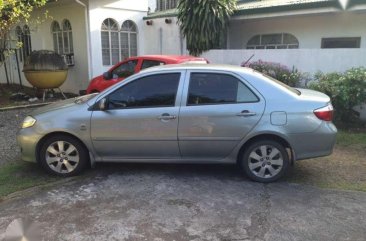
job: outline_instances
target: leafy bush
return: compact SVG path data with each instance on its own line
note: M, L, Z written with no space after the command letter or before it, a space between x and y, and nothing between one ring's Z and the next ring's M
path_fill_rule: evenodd
M300 85L300 81L302 76L302 74L294 68L291 70L286 66L279 63L262 61L263 60L260 60L246 64L242 64L243 67L248 67L270 76L292 87Z
M361 67L359 68L353 68L343 73L336 72L325 74L320 72L315 75L315 81L309 84L309 88L322 92L326 94L331 97L332 103L335 109L335 120L342 122L345 124L349 124L352 122L358 121L358 113L353 110L353 106L354 107L361 104L366 102L366 68Z

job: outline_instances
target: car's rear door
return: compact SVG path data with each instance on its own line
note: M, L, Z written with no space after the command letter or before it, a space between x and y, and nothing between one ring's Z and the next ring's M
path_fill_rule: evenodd
M259 121L264 111L265 105L264 99L249 85L241 77L230 72L229 73L200 71L187 71L186 78L179 118L178 137L181 154L183 159L198 158L209 159L226 157L233 149L248 133Z
M177 138L178 116L185 71L174 71L160 74L152 74L144 76L127 83L105 97L109 103L108 109L104 111L93 111L91 119L91 136L96 152L100 156L106 161L114 161L130 159L180 159L180 155Z

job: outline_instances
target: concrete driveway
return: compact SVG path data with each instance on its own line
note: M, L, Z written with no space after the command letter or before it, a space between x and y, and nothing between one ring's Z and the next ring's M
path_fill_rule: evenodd
M364 241L366 237L366 193L318 189L314 187L290 184L283 182L265 185L252 182L240 175L235 166L207 165L184 165L110 164L97 166L98 170L90 171L86 178L82 178L53 186L44 190L40 190L0 203L0 240L4 237L4 233L10 222L17 218L27 218L41 225L43 240L147 240L151 241L170 240L271 240L291 241L300 240L341 240Z

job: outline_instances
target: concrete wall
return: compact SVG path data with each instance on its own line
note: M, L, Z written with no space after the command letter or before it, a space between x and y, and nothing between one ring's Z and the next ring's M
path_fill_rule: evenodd
M305 49L321 47L321 38L330 37L361 37L361 48L366 48L366 12L362 12L340 11L341 12L306 15L304 16L292 16L271 18L259 19L248 19L231 21L229 29L229 38L228 49L241 49L246 48L247 43L250 38L258 34L285 33L293 34L299 41L299 48Z
M117 21L120 27L125 20L132 20L137 25L138 31L138 54L140 55L145 53L145 45L144 45L146 33L143 32L144 24L143 17L146 16L148 8L148 0L129 1L125 0L120 1L102 0L91 0L89 6L90 34L92 46L91 49L91 76L94 77L99 75L109 69L113 65L107 66L103 66L102 60L101 39L101 29L102 23L106 18L111 18Z
M145 54L163 54L184 55L189 53L186 49L186 45L185 40L180 34L179 26L177 24L177 19L178 18L174 17L169 19L173 21L169 24L165 24L165 18L152 19L152 25L147 25L145 20L143 28L144 33L146 37L145 42Z
M294 67L300 71L309 73L311 78L316 71L321 71L325 73L334 71L341 72L345 71L353 67L366 67L366 49L290 49L286 50L211 50L203 54L202 56L208 59L211 63L222 64L240 65L242 63L246 61L253 55L254 55L250 62L260 60L281 63L291 68ZM360 119L366 122L366 104L355 107L356 111L360 112Z
M53 19L49 18L40 24L30 23L31 36L32 50L40 50L44 49L49 50L53 50L53 42L51 30L51 23L55 20L61 25L64 19L68 19L70 22L72 27L75 65L69 68L68 77L65 83L60 87L64 91L77 93L79 89L85 88L88 82L88 66L87 55L86 40L87 42L85 27L84 8L80 5L73 2L69 2L61 5L49 4L48 9L49 14ZM12 83L19 83L19 81L15 56L13 55L7 60L7 65L10 70L9 75ZM6 81L5 75L2 67L1 66L0 79L1 83ZM26 79L21 71L21 77L24 84L30 86ZM20 72L23 68L23 62L20 62ZM35 12L33 16L39 16L40 12Z
M254 56L250 61L262 60L265 61L278 62L291 68L293 66L302 72L306 72L313 74L319 71L326 72L324 73L335 71L344 71L353 67L357 67L361 66L366 67L366 49L283 49L273 50L267 49L269 50L211 50L205 53L201 56L208 59L212 63L224 64L239 65L249 59L253 54Z

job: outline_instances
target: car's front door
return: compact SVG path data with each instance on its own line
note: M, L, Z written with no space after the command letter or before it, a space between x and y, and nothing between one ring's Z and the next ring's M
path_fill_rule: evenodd
M91 119L91 136L96 152L105 161L114 161L130 159L173 159L180 158L177 136L178 118L180 101L179 94L183 88L184 72L177 72L149 75L137 79L125 84L113 92L106 96L107 104L107 109L103 111L99 110L93 111Z
M103 90L115 84L136 73L136 68L138 64L138 60L136 59L132 60L130 60L123 62L119 65L113 69L111 70L111 74L112 78L107 80L105 78L104 81L100 84L102 85L101 88Z
M248 133L259 121L264 111L265 105L263 98L246 84L240 77L232 74L197 72L191 72L187 74L184 91L182 105L180 112L179 119L178 136L181 154L183 159L199 158L206 159L223 158L230 154L234 148Z

